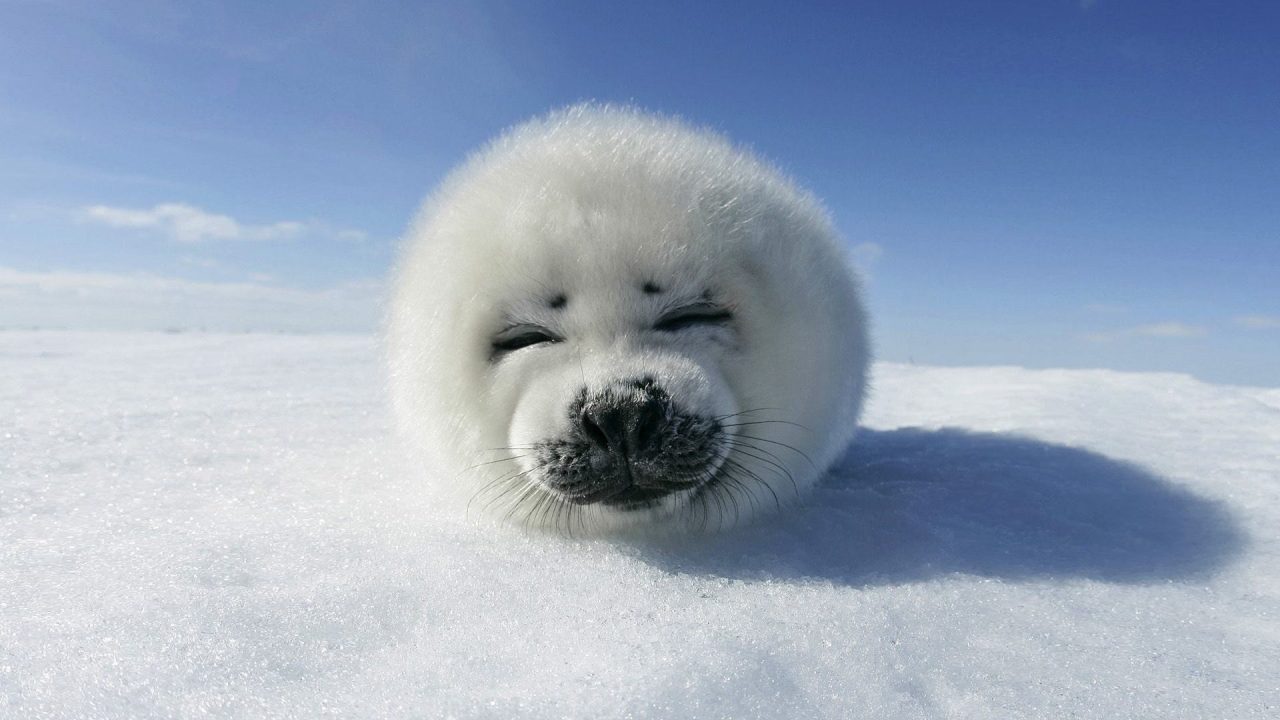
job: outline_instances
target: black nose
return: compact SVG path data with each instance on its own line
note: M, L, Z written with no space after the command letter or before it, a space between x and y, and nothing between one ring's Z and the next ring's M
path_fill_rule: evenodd
M664 406L658 397L647 396L642 398L628 398L615 401L603 401L586 404L579 417L580 426L583 434L594 446L613 455L634 458L651 449L657 440L665 414Z

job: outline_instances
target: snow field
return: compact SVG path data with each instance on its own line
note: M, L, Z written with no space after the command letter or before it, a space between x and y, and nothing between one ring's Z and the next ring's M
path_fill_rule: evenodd
M1280 390L1211 386L1180 375L878 365L865 430L837 470L801 508L743 530L699 540L624 543L543 537L438 516L397 453L386 416L376 340L365 336L186 335L0 332L0 717L484 717L1273 718L1280 714Z

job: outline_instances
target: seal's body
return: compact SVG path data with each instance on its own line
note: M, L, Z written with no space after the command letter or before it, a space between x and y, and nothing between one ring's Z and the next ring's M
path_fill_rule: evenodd
M505 134L453 173L425 206L406 240L395 280L388 331L393 396L402 433L428 469L429 481L470 505L519 523L572 531L604 531L627 527L722 528L799 497L852 437L864 392L869 343L857 281L826 214L815 200L773 169L713 134L635 110L583 105L530 122Z

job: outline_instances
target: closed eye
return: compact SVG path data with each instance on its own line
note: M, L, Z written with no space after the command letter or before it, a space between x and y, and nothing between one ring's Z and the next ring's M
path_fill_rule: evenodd
M507 328L497 334L492 340L492 357L496 357L501 354L541 344L559 342L563 339L549 330L540 326L527 324L519 324Z
M733 317L731 312L727 309L716 305L700 304L677 309L661 317L653 326L655 330L662 332L677 332L691 327L708 326L722 326L728 323Z

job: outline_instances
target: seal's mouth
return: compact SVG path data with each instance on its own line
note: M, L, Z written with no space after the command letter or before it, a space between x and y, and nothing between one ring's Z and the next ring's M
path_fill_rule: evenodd
M658 487L653 488L630 486L615 494L599 501L603 505L622 510L637 510L647 508L657 504L659 500L671 494L676 490Z
M713 460L709 460L702 464L702 471L693 473L683 473L664 478L652 474L641 476L629 471L585 478L580 483L566 483L563 478L552 477L543 479L544 484L564 500L574 505L600 505L615 510L627 511L653 508L669 497L681 493L700 492L714 482L718 463Z
M565 498L576 504L599 504L615 510L629 511L649 509L656 506L664 499L678 492L701 489L706 483L692 488L686 483L675 486L641 486L633 485L625 487L603 498L586 500L569 497Z

